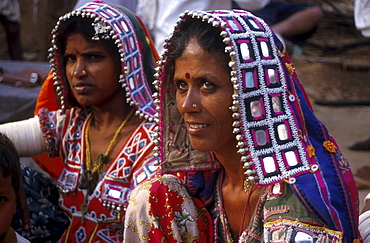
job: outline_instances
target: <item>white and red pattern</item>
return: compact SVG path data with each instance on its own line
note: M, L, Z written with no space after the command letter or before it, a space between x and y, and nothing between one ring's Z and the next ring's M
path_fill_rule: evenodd
M90 117L89 112L81 109L69 109L65 115L60 115L56 112L51 112L47 113L49 124L49 132L57 145L63 144L54 148L56 150L62 147L61 155L66 163L62 173L58 181L58 185L63 193L60 197L59 203L71 220L70 226L65 234L63 239L73 242L80 242L85 240L113 242L122 242L123 238L123 224L130 191L138 185L143 180L153 177L157 167L153 164L157 161L152 156L154 145L151 138L153 136L155 124L143 121L137 127L126 142L121 151L103 174L99 182L91 196L88 196L88 209L83 223L81 209L75 205L82 205L85 199L84 192L77 187L78 179L84 169L83 163L85 155L84 135L86 131L86 125ZM59 124L59 127L54 126L53 124Z

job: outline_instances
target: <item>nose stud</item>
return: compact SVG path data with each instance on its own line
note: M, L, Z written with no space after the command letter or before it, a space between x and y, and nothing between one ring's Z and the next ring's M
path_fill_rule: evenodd
M70 75L72 76L76 76L77 74L77 72L75 71L71 71ZM82 75L86 75L87 73L87 72L84 68L81 73Z
M197 108L197 104L195 103L193 103L192 106L194 109Z

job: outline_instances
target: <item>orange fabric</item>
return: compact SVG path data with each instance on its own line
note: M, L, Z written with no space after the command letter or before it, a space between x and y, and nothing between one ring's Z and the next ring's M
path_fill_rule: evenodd
M58 107L54 93L53 80L53 73L54 72L50 71L42 86L37 100L35 109L33 114L37 115L39 108L46 108L52 111L57 110ZM38 166L48 173L52 178L57 179L63 170L64 164L60 157L50 158L48 154L44 152L44 154L37 156L33 157L33 159Z
M35 109L34 114L37 115L39 109L42 108L47 108L52 111L58 109L58 107L54 93L53 80L53 73L51 70L48 74L48 75L44 81L39 94L36 105Z

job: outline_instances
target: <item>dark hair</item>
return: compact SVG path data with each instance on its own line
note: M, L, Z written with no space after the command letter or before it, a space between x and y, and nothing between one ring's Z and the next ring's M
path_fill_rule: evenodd
M198 19L190 19L188 18L183 21L180 26L174 32L169 42L168 50L167 54L167 60L165 65L169 80L173 78L174 72L175 61L182 55L188 44L191 39L195 38L200 46L205 52L212 53L213 56L219 57L221 67L228 71L231 70L228 65L230 58L228 54L225 51L226 44L223 43L223 39L220 35L221 31L222 30Z
M77 17L72 17L66 20L60 26L57 33L57 45L59 49L59 54L60 56L61 68L65 78L66 77L64 53L66 48L66 44L67 38L73 34L79 33L83 36L86 41L93 42L97 42L106 43L110 48L113 54L119 68L121 70L120 54L117 46L114 42L116 41L110 38L105 39L102 34L98 34L99 40L91 40L95 35L95 30L93 26L93 18L83 18L79 16L75 16ZM67 80L64 80L65 86L68 90L67 95L68 102L73 106L80 106L76 99L71 95L71 91ZM118 79L117 82L118 85Z
M10 176L11 176L11 180L12 184L17 196L20 190L20 178L21 174L20 165L20 158L18 153L14 145L10 139L5 135L1 133L0 134L0 173L2 177L6 178Z
M58 45L60 49L61 53L64 53L66 45L66 39L71 35L77 33L81 34L86 40L92 42L92 39L95 35L95 30L93 26L93 18L71 17L61 24L57 33L58 37L57 38L59 43ZM98 34L99 42L103 42L109 45L116 56L118 62L120 61L120 57L117 46L114 40L110 38L106 39L102 36L105 34Z

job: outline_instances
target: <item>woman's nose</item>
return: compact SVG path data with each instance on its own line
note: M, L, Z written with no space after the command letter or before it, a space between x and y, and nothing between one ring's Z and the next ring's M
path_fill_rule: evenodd
M82 62L81 61L77 61L77 62L73 71L72 77L73 76L74 76L78 78L80 78L87 75L88 74L87 71L86 65Z
M182 102L181 106L182 112L199 112L201 108L200 99L199 100L199 95L195 90L189 89L187 93Z

